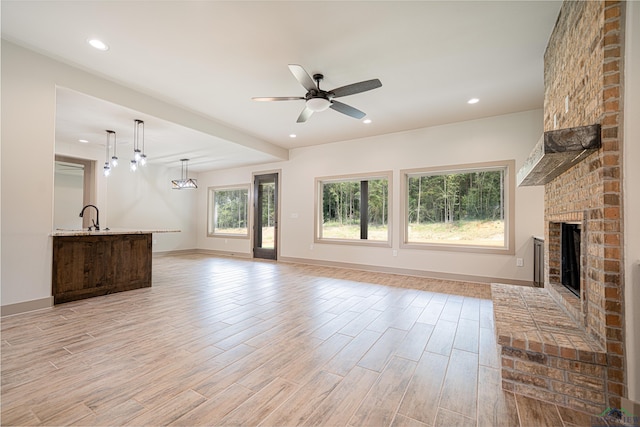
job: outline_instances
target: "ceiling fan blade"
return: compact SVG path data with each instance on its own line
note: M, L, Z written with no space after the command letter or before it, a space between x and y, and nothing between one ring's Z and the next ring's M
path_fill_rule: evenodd
M311 77L305 70L302 66L295 64L288 64L289 68L294 76L307 91L313 90L317 90L317 87L314 81Z
M343 103L333 100L330 108L334 110L344 114L352 117L358 119L365 117L365 113L355 108Z
M253 97L252 100L257 101L279 101L298 100L303 100L306 98L302 97Z
M310 118L314 111L305 106L304 110L302 111L297 120L297 123L303 123L307 121Z
M334 89L329 92L334 94L334 97L341 97L355 94L371 90L383 86L379 79L373 79L344 86Z

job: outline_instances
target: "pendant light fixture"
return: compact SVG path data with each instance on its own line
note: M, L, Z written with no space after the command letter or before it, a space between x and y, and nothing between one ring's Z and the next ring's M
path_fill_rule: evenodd
M139 166L145 166L147 161L147 157L144 151L144 121L137 119L134 122L134 138L133 142L134 148L134 157L130 163L130 167L131 171L136 171ZM143 146L141 151L140 146ZM140 144L140 140L143 142Z
M106 178L111 174L111 166L109 154L110 154L111 137L112 133L115 137L115 132L111 130L106 130L107 136L105 146L105 161L103 169L103 173ZM111 159L115 158L116 162L114 164L114 168L117 164L117 157L115 157L115 151L114 153L114 157Z
M172 180L172 189L197 189L197 179L188 178L188 163L189 159L179 159L182 163L181 168L181 179Z
M113 154L111 158L111 166L114 168L118 166L117 147L117 139L116 132L111 130L107 130L107 136L108 142L107 144L109 145L110 136L113 136Z

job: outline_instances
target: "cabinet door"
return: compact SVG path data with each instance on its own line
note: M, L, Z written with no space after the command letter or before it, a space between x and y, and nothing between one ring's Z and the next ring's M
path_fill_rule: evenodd
M107 261L110 257L110 248L108 242L97 236L90 236L79 238L71 236L54 238L53 253L53 272L52 283L54 299L56 303L69 301L95 295L97 290L104 289L106 294L111 282L110 272Z
M114 292L115 291L127 290L151 286L151 264L152 260L151 235L147 234L134 235L126 235L119 239L113 241L111 251L111 261Z

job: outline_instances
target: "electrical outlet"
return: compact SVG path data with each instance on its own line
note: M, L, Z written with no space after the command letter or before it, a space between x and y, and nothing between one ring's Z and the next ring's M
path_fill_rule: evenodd
M516 258L516 266L519 267L523 267L524 265L524 263L523 258Z
M310 248L308 249L313 250L314 248L314 244L310 244Z
M398 251L394 249L392 252L392 255L395 257L397 257L398 253Z

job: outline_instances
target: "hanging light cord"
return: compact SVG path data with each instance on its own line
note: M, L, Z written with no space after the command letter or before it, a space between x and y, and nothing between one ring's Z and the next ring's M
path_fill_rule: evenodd
M142 154L146 153L145 152L145 149L144 144L145 138L144 131L145 133L144 121L139 120L139 124L141 124L142 128Z
M106 150L105 164L107 164L108 165L110 160L109 156L110 148L110 135L111 135L109 130L107 130L107 137L105 146Z

